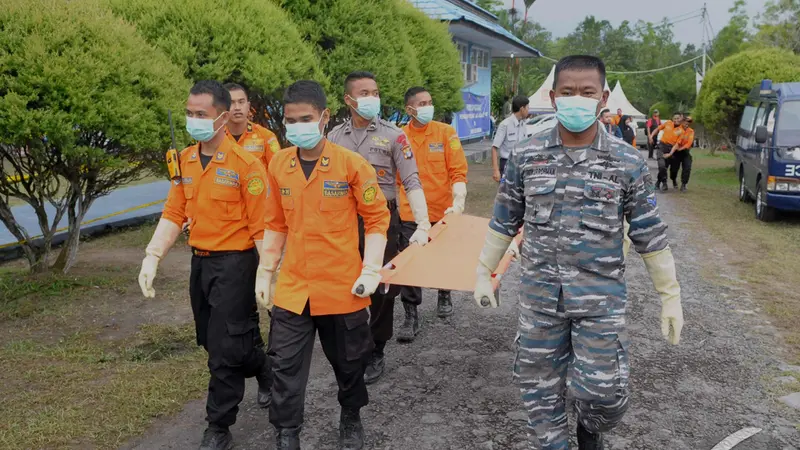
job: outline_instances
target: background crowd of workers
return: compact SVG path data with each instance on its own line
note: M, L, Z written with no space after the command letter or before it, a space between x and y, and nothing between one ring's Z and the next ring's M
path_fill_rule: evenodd
M411 87L405 95L405 111L412 120L402 130L380 118L380 91L374 74L355 71L344 80L344 101L351 117L324 136L331 115L323 88L315 81L299 81L286 88L282 106L287 139L295 146L282 151L274 133L247 120L250 107L244 87L203 80L191 88L186 107L186 128L197 144L180 151L180 176L174 177L162 217L147 248L138 281L146 298L154 296L153 282L159 265L187 223L192 256L189 290L198 344L207 349L210 378L206 407L208 424L199 447L204 450L233 448L232 432L248 376L259 380L258 405L268 409L278 450L299 450L306 389L316 334L337 379L340 406L339 448L363 449L365 435L359 411L368 403L367 384L376 382L385 371L385 346L393 336L394 298L400 293L406 315L397 340L411 343L419 331L420 287L379 289L382 267L409 245L426 245L431 224L465 210L467 165L458 135L450 125L434 121L434 100L424 87ZM529 409L530 442L546 449L566 449L565 383L567 366L571 364L577 391L581 449L602 448L602 433L619 423L627 407L627 344L624 337L625 288L622 277L624 223L637 233L632 245L642 254L663 301L662 330L671 343L677 343L683 320L672 258L656 208L654 188L644 160L630 145L629 117L620 116L617 125L623 140L613 138L596 122L606 97L604 63L594 57L570 57L557 64L552 98L559 125L526 140L527 97L514 98L511 116L500 124L492 147L494 178L501 183L491 225L479 263L475 298L479 307L497 307L490 276L524 224L525 232L523 290L515 374ZM679 115L655 128L664 131L658 158L684 161L687 120ZM564 237L571 241L564 264L575 264L568 277L547 257ZM437 316L446 317L454 313L449 291L438 292ZM258 305L271 317L268 345L260 336ZM583 186L580 196L559 194L567 184ZM582 227L592 228L603 241L587 242ZM603 381L611 377L619 381L611 387ZM571 254L594 256L569 260ZM591 293L602 285L602 296ZM606 167L599 173L588 167Z

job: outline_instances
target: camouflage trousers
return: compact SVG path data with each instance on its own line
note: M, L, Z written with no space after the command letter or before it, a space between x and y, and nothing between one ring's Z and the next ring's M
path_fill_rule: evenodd
M624 315L576 318L567 317L561 313L554 315L535 312L523 307L520 314L514 377L520 386L523 401L528 412L528 435L531 449L548 450L569 450L566 400L569 374L569 388L579 420L588 431L598 433L609 431L619 424L628 407L629 365L627 351L628 344Z

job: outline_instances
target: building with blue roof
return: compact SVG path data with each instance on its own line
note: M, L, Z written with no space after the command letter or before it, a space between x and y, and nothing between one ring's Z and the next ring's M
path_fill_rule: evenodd
M498 17L468 0L410 0L412 4L431 18L448 22L450 32L459 51L464 82L462 93L466 109L455 114L452 123L461 139L467 141L479 139L489 135L491 131L490 119L491 101L491 63L493 58L525 58L541 56L540 52L512 34L498 23Z

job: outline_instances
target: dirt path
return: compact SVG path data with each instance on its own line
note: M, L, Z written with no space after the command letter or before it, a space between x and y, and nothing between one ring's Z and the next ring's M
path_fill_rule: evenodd
M695 229L671 201L672 193L659 197L663 217L667 220L683 293L686 322L681 347L669 348L659 335L659 301L638 255L630 259L627 274L629 286L629 327L632 344L632 405L622 425L608 437L609 449L710 449L726 437L744 427L761 427L764 431L736 446L735 450L795 450L800 448L799 415L778 405L765 387L781 365L778 334L750 301L747 291L713 284L702 278L703 269L712 267L725 278L736 279L735 268L725 266L723 254L734 250ZM389 344L386 376L370 389L371 404L363 411L369 449L526 449L526 419L517 388L511 384L512 345L516 324L517 283L508 281L503 286L504 305L498 310L482 311L475 308L470 293L454 294L456 313L452 320L442 321L434 317L435 297L426 291L423 309L424 330L413 345ZM338 410L335 380L317 344L306 403L306 421L302 437L304 449L336 449ZM195 449L204 428L204 401L188 403L183 412L154 426L146 436L125 448L135 449ZM233 430L238 449L273 449L273 433L265 412L255 407L255 380L248 380L248 390L238 421ZM403 308L397 307L395 320L399 324ZM515 267L510 280L519 278Z

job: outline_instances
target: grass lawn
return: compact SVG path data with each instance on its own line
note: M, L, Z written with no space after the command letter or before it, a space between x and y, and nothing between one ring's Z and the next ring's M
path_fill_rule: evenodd
M686 205L693 218L698 219L703 228L735 250L734 260L729 262L739 269L739 275L747 283L747 287L761 304L773 322L782 332L791 353L788 357L796 363L800 363L800 308L800 271L796 270L797 256L800 252L800 219L796 216L784 217L773 223L763 223L755 219L754 204L738 202L738 181L734 166L735 159L732 153L722 153L712 156L707 152L695 149L693 153L693 171L688 194L679 197ZM731 283L730 279L721 279L725 283Z

